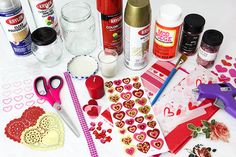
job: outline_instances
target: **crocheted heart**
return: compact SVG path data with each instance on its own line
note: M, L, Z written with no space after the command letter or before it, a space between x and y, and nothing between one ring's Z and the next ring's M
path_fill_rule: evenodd
M64 145L64 129L61 121L57 115L53 113L46 113L39 117L39 119L37 121L36 125L30 127L24 130L21 136L21 143L28 147L32 149L39 150L49 150L58 148Z

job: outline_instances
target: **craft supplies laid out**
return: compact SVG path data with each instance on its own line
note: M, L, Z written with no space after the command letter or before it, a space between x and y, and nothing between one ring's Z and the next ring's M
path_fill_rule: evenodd
M60 8L60 16L55 13L56 1L50 0L27 0L37 29L31 33L19 0L0 0L0 21L14 52L18 56L26 56L32 53L39 62L39 67L28 67L30 71L23 69L24 73L19 73L17 67L7 72L0 72L3 78L0 83L0 111L4 117L0 130L4 148L19 148L20 152L25 152L31 156L38 155L59 155L66 156L79 153L94 157L110 157L111 153L115 157L141 157L158 156L165 153L178 153L191 138L200 134L202 124L215 125L208 121L221 107L234 118L236 117L236 94L234 86L236 82L236 60L234 56L226 55L215 65L215 61L224 37L222 33L214 28L204 31L205 24L210 20L195 12L184 15L186 9L174 4L165 4L161 6L152 6L149 0L127 0L126 4L121 0L94 0L95 7L87 2L69 1ZM153 40L153 49L150 49L150 31L154 31ZM186 70L189 65L190 57L197 57L190 65L194 68ZM158 14L152 22L152 11L157 9ZM154 62L148 68L150 56ZM57 69L59 63L63 65L63 69ZM123 72L130 69L134 74ZM207 137L210 130L205 130ZM213 67L212 71L205 69ZM96 12L98 17L94 18Z

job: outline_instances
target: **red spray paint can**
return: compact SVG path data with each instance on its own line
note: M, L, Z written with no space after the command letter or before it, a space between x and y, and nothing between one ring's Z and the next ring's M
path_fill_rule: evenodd
M101 40L103 47L106 51L106 49L111 49L116 51L119 55L122 53L123 49L122 28L123 30L122 21L122 0L97 0L97 9L99 13L100 32Z

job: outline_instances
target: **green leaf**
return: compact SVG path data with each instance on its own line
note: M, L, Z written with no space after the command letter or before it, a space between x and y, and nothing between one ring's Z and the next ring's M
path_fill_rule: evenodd
M203 119L202 123L205 127L209 127L209 122L208 122L204 120Z
M199 127L198 126L196 130L198 131L196 132L201 132L201 128Z
M211 125L215 125L216 122L215 119L212 119L211 121Z
M203 129L202 130L203 134L204 133L208 132L208 130L209 129L205 128Z
M210 132L206 132L206 134L205 132L206 138L210 138Z
M192 136L194 138L196 138L198 136L198 132L197 131L193 131Z
M187 125L188 129L189 129L193 131L194 131L198 128L196 126L192 124L189 124Z

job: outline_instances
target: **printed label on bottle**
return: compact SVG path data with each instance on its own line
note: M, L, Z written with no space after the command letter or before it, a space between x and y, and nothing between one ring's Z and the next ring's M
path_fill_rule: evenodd
M54 8L53 0L40 0L42 1L36 0L30 0L30 3L32 11L34 15L34 17L37 27L49 27L54 28L58 33L59 31L58 22Z
M146 64L146 57L149 50L149 42L150 28L150 24L144 27L138 27L140 28L132 27L130 26L125 23L125 60L128 62L133 62L131 63L134 67L136 63L138 66L142 66L139 64ZM134 68L135 70L135 67Z
M199 57L206 61L214 61L216 59L217 55L217 53L210 53L205 51L200 47L198 51L198 53Z
M180 44L180 51L190 53L190 54L195 52L198 44L199 39L199 35L189 35L188 33L184 32L183 32Z
M154 43L154 50L153 48L154 55L161 59L170 59L175 57L179 34L180 26L171 28L166 27L162 26L157 23L156 24L156 29Z
M12 47L15 54L18 55L26 55L30 53L31 53L31 36L28 25L27 24L26 19L22 10L22 8L19 8L12 11L6 12L0 12L0 22Z
M104 49L113 49L119 54L121 54L123 50L122 33L122 15L120 12L119 14L111 15L107 15L101 14L102 26L102 37Z

